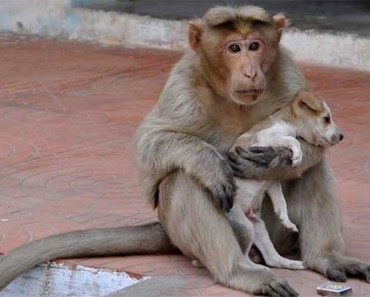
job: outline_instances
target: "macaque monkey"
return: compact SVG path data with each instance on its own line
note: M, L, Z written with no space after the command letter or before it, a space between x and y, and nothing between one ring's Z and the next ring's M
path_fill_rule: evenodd
M137 130L136 149L137 160L145 197L157 211L160 222L141 226L79 231L49 237L31 243L11 251L0 259L0 287L4 287L22 272L41 262L57 258L148 253L167 253L179 250L190 258L197 259L208 269L216 281L225 286L246 292L271 296L290 297L298 295L285 280L270 270L249 268L243 253L251 240L238 224L227 220L225 213L232 208L235 189L234 175L243 178L284 180L284 193L287 200L290 219L299 227L299 244L293 241L285 229L276 227L274 214L267 205L263 207L262 216L267 225L272 240L280 253L299 247L304 261L308 268L319 272L334 280L345 281L347 276L356 276L370 281L369 265L342 255L341 215L330 169L323 157L324 149L301 142L303 157L301 165L291 168L291 151L286 149L268 149L256 148L240 151L236 154L225 156L236 139L255 124L289 103L298 91L307 87L305 79L288 53L278 44L287 21L283 15L270 16L264 9L254 6L246 6L238 8L218 7L210 9L204 16L189 23L189 49L173 69L158 102Z

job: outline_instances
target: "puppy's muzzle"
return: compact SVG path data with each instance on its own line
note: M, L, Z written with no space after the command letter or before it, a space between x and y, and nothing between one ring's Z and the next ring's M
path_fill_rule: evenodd
M336 133L332 135L331 142L333 145L338 143L344 139L344 136L341 130L338 129L338 131Z

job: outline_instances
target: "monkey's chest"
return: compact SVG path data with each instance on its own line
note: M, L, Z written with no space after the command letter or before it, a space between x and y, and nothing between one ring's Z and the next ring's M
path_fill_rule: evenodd
M234 127L218 125L213 125L206 128L201 138L205 140L208 143L215 147L219 152L223 153L229 151L231 147L241 134L242 134L250 128L243 125Z
M228 151L240 135L250 130L256 122L257 123L260 119L255 117L247 112L242 113L240 112L234 112L234 113L230 111L230 114L225 114L221 115L217 118L213 118L207 122L202 132L203 132L202 138L209 143L215 147L221 152L225 152Z

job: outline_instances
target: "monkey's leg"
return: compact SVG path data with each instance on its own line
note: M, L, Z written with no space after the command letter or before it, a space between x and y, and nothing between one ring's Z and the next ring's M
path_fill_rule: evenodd
M303 177L288 184L286 194L290 195L291 201L287 204L291 206L290 213L295 214L297 222L300 227L300 245L303 259L308 267L325 275L330 279L337 281L345 281L348 276L358 277L370 282L370 265L353 258L347 257L342 254L344 244L342 236L342 223L341 212L334 186L331 170L326 162L322 162L305 173Z
M161 221L172 241L182 252L192 258L198 259L210 272L216 280L223 285L247 292L272 296L286 297L297 296L296 292L285 281L269 270L251 268L248 264L232 229L223 212L212 203L208 193L195 179L179 171L166 177L160 185L159 192L159 205L158 214Z
M271 199L274 209L275 212L278 216L282 224L287 228L296 232L298 232L298 230L295 224L291 222L291 221L288 216L287 204L286 203L285 198L283 194L280 182L276 181L277 182L273 181L267 191Z
M255 231L255 244L262 254L267 265L278 268L297 269L304 269L305 267L302 261L296 261L285 258L279 255L275 249L271 241L268 233L264 223L260 218L256 217L252 221Z

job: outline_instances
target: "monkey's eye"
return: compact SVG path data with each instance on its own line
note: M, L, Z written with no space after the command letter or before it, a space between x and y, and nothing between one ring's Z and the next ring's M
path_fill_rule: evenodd
M330 116L326 116L323 118L325 123L328 124L332 123L331 122L331 120Z
M260 45L258 42L252 42L249 46L248 50L249 49L251 51L257 51L259 49Z
M232 45L231 43L228 47L228 50L233 53L236 53L241 51L241 49L239 45L234 43Z

